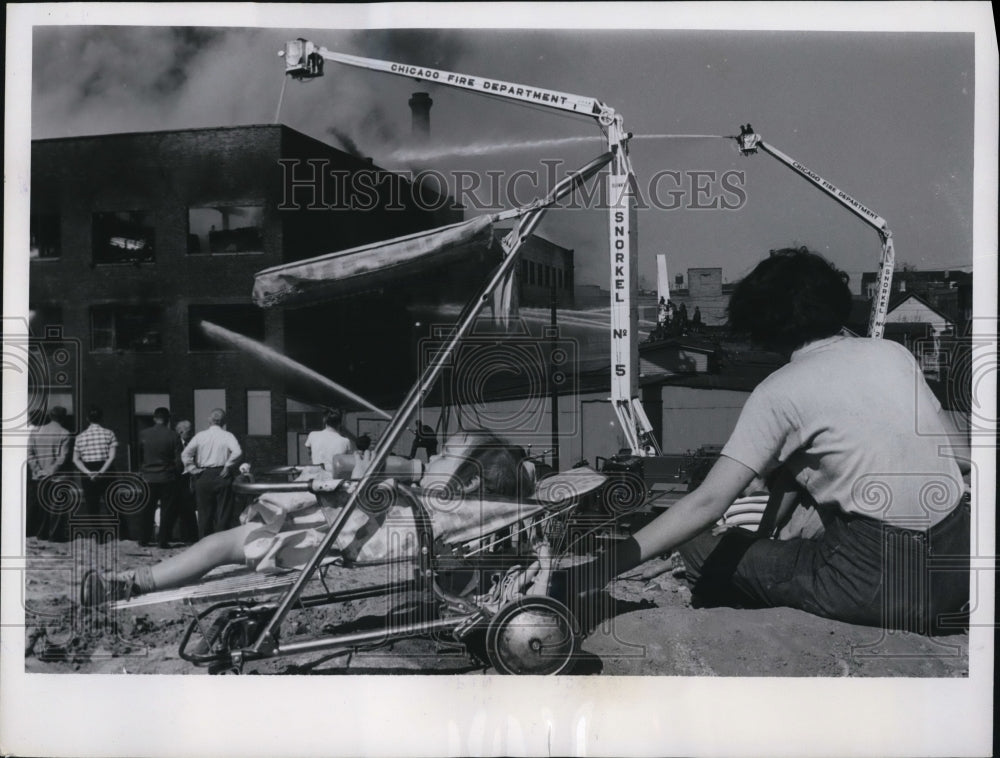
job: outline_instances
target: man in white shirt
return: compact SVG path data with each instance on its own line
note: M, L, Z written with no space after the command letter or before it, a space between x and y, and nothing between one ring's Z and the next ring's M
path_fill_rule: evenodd
M339 410L329 410L324 417L325 428L319 431L310 432L305 443L306 447L310 449L312 464L322 466L329 472L333 472L333 456L352 452L353 446L351 440L342 434L340 430L342 415Z
M225 429L226 413L220 409L215 409L209 415L209 427L195 435L185 447L181 454L184 471L196 477L195 492L198 514L199 535L202 539L212 533L226 529L234 525L228 523L232 480L235 465L242 454L242 450L234 435Z

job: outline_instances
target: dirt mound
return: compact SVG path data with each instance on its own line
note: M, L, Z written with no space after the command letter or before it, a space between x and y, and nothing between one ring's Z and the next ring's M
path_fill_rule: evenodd
M791 609L694 608L677 558L652 561L593 596L581 621L588 631L574 675L601 674L695 676L968 676L968 635L960 634L937 638L861 627L827 620ZM28 567L25 579L25 668L27 672L205 674L206 670L179 659L178 648L188 624L202 607L167 604L108 614L81 609L76 601L79 579L73 564L80 548L67 543L51 543L28 540ZM257 662L247 666L247 673L278 674L480 674L492 671L448 640L406 639L351 654L312 654ZM284 638L315 638L345 624L357 629L381 625L390 609L386 600L377 598L297 611L283 624ZM123 542L111 546L118 571L149 564L174 553ZM355 587L385 581L384 567L339 571L337 583Z

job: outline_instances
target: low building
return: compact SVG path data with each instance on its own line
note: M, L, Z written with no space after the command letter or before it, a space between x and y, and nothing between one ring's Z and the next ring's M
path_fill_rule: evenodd
M955 334L956 323L939 309L933 306L924 298L914 291L898 293L890 299L886 319L886 324L912 324L916 323L925 324L931 328L932 335L940 336L946 334Z
M893 299L900 298L910 293L920 296L926 305L942 314L953 323L960 333L964 333L972 315L972 273L955 269L917 270L905 266L894 271L891 291ZM874 295L877 284L878 272L864 272L861 279L861 295L870 300Z
M517 272L517 288L519 305L530 307L550 307L554 295L557 307L564 309L575 309L574 284L574 251L556 244L536 234L531 234L521 247ZM494 232L497 243L510 232L510 228L497 228Z
M640 363L639 372L640 380L684 374L709 373L717 370L718 345L693 337L682 337L667 339L651 343L643 343L639 349Z

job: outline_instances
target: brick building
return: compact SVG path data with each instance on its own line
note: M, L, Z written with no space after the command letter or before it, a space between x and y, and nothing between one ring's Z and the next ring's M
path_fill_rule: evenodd
M322 356L350 354L356 346L377 344L381 333L396 334L408 324L408 315L395 306L374 311L380 318L350 320L349 314L372 312L385 293L368 293L367 299L340 307L338 321L321 309L288 313L255 308L250 298L255 271L274 265L462 220L462 210L366 162L281 125L264 125L37 140L32 143L29 297L32 335L73 346L75 380L47 396L42 386L31 387L38 411L56 402L70 407L72 432L81 429L88 406L99 405L119 439L118 469L136 468L138 431L149 424L155 406L169 406L175 419L189 418L201 429L211 408L227 408L230 428L242 442L248 458L261 466L285 462L287 437L304 421L303 406L287 397L285 383L263 374L247 356L221 348L204 337L197 324L204 319L257 339L312 366ZM447 277L407 285L448 288ZM348 376L362 389L367 375L358 370ZM55 385L51 370L42 381ZM353 336L345 345L340 338L344 332Z

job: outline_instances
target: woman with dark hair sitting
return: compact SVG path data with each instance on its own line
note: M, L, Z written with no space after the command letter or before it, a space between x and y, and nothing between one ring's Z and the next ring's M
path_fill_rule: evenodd
M787 606L852 623L927 632L962 629L961 612L968 599L970 517L961 474L968 469L968 451L924 379L919 365L904 346L885 340L842 336L852 301L845 277L823 258L802 248L775 251L735 287L729 306L730 326L764 348L783 353L790 361L759 384L748 399L721 456L703 483L592 568L600 581L676 548L686 563L695 598L707 603L748 606ZM709 530L757 475L771 482L771 497L758 533L736 528L715 535ZM814 538L768 539L787 519L797 501L797 490L806 494L823 517L824 529ZM955 570L955 561L965 561L965 569ZM951 564L934 566L943 556Z

